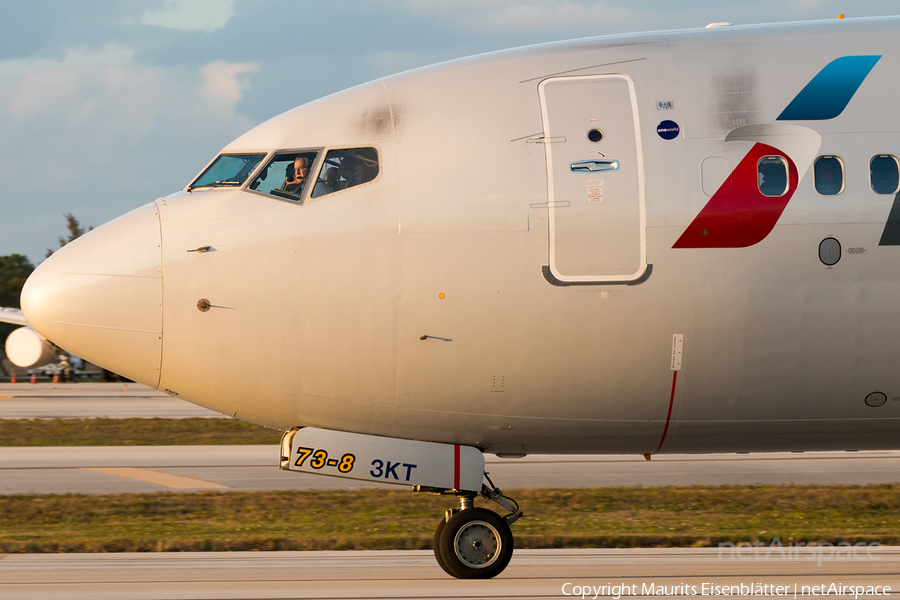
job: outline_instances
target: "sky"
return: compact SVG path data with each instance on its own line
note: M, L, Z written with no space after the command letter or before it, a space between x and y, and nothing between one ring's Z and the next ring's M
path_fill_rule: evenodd
M900 14L896 0L667 0L545 0L541 1L473 0L169 0L142 1L86 0L0 0L4 16L0 53L0 255L23 253L37 265L65 232L64 213L73 213L84 226L98 226L126 212L182 188L229 142L252 127L286 110L345 88L416 67L490 51L560 40L620 33L701 27L713 21L744 24L836 18L842 11L849 17Z

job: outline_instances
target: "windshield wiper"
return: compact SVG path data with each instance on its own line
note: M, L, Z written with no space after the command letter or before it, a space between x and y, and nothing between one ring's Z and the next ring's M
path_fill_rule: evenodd
M200 189L221 186L239 186L243 183L239 181L227 180L214 181L216 182L207 183L202 185L190 186L188 190Z

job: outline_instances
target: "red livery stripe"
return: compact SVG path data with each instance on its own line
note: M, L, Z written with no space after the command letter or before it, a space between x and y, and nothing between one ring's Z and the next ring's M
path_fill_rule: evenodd
M671 417L674 400L678 371L673 371L673 380L666 423L662 435L661 439L655 453L659 452L666 438L667 433Z
M798 182L797 168L787 154L767 144L756 143L742 160L727 181L722 185L676 242L672 248L742 248L751 246L761 241L771 232L797 188ZM765 197L758 188L757 164L762 156L781 156L787 161L789 169L789 189L783 197Z
M456 444L454 447L454 489L459 490L460 488L460 445Z

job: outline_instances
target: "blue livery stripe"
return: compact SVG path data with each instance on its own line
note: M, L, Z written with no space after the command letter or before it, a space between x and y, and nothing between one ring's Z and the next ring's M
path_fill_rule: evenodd
M896 193L889 215L879 242L879 246L900 246L900 193Z
M822 120L834 118L841 114L871 70L881 57L881 55L865 55L863 56L847 56L836 59L827 65L806 85L777 118L777 120Z

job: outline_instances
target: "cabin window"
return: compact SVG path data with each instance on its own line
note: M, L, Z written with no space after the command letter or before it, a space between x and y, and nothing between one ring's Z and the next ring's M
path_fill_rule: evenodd
M189 190L203 188L240 187L265 156L264 152L257 154L224 154L219 156L207 168L188 188Z
M304 193L309 188L310 177L318 151L298 151L296 152L282 152L275 155L249 186L250 189L260 192L295 201L300 201Z
M323 161L315 187L311 196L315 198L369 182L375 179L379 172L378 152L373 148L355 148L330 150Z
M900 188L900 165L896 156L890 155L877 155L872 158L870 162L870 179L872 190L879 194L896 194Z
M788 166L783 157L777 156L763 156L758 162L757 168L758 174L758 189L764 196L771 197L777 197L785 195L788 190Z
M838 156L820 156L815 160L814 167L814 178L815 188L818 193L822 195L836 195L841 193L844 189L844 167L843 162Z

